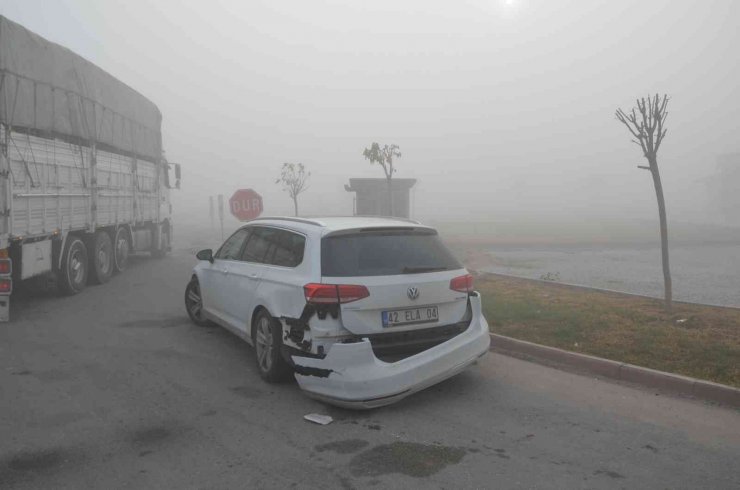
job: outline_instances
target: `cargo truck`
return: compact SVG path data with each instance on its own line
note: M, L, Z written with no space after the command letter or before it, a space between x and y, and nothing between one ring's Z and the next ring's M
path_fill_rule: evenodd
M145 252L160 258L170 250L173 233L171 217L170 189L179 187L180 167L165 160L161 138L161 113L153 103L127 85L68 49L48 41L0 15L0 321L8 321L11 294L19 282L38 276L53 277L62 294L80 293L89 284L104 284L113 274L124 270L130 253Z

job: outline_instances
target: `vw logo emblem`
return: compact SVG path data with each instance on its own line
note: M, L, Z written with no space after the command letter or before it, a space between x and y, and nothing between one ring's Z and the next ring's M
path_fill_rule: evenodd
M408 298L412 300L416 300L419 296L419 292L418 288L414 287L410 287L409 289L408 287L407 294Z

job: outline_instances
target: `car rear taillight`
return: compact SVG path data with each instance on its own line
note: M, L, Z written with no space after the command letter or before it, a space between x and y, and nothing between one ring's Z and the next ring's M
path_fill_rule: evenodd
M11 274L11 260L6 258L2 258L1 260L0 258L0 275L7 275Z
M460 292L473 292L473 277L470 273L465 275L453 278L450 282L450 289Z
M364 286L358 285L346 285L344 284L338 285L311 283L304 286L305 299L308 303L321 304L332 304L347 303L359 300L370 296L368 289Z
M5 295L9 295L12 291L12 279L8 278L0 278L0 294Z

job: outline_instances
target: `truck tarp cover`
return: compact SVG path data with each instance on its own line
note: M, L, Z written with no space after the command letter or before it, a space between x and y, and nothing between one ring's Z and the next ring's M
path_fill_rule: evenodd
M96 66L62 46L48 41L0 15L0 122L22 131L26 130L48 134L86 144L95 143L118 152L126 153L157 162L161 157L161 113L153 103L123 83Z

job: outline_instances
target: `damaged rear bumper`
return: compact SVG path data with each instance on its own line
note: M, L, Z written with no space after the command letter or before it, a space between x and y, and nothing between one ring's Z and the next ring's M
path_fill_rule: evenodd
M481 297L476 293L470 297L472 316L470 325L465 331L445 342L410 357L391 363L381 361L374 355L370 341L366 339L353 343L337 343L332 346L325 358L321 359L292 356L296 369L295 377L301 388L311 396L333 405L358 409L368 409L390 404L452 376L460 372L488 352L490 341L488 325L481 312Z

